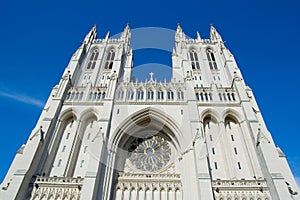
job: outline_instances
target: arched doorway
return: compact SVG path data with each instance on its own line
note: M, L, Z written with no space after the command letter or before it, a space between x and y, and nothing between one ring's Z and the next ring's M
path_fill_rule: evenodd
M151 108L141 110L129 118L128 122L124 122L118 132L114 137L112 143L115 144L114 174L113 179L115 183L111 188L115 191L111 195L113 199L122 200L149 200L164 200L162 199L178 200L182 200L182 189L181 176L177 165L180 149L180 133L173 121L162 113Z

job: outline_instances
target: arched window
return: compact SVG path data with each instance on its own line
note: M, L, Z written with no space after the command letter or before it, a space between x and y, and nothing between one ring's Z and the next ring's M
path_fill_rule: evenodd
M173 91L170 90L167 92L168 100L174 100L174 95Z
M222 100L222 95L223 94L219 93L219 98L221 102Z
M79 96L79 100L82 100L83 96L83 92L81 92Z
M184 95L183 91L178 91L178 100L183 100L184 99Z
M118 98L119 100L123 99L124 95L124 92L121 88L118 92Z
M213 100L212 95L212 93L209 93L209 100L212 101Z
M204 99L204 97L202 92L200 93L201 101L205 100Z
M144 91L142 90L138 90L137 93L137 99L140 100L144 98L143 95L144 97Z
M209 99L208 98L208 94L207 93L203 94L205 95L205 100L208 101Z
M190 55L190 57L192 69L196 69L199 70L200 68L199 60L198 58L197 51L195 49L191 49L189 53Z
M70 99L73 100L75 96L75 92L72 92L71 97Z
M151 90L149 90L147 95L147 99L152 99L153 101L154 97L154 92Z
M113 49L111 49L108 53L105 64L105 67L103 68L108 69L112 69L113 63L115 56L115 50Z
M160 89L157 93L157 99L161 100L164 99L164 92L161 90Z
M134 91L130 90L128 90L127 95L127 99L131 99L131 101L134 97Z
M69 100L71 96L71 92L68 92L67 97L68 101Z
M223 98L225 102L227 100L226 95L227 94L223 93Z
M97 98L97 92L94 92L93 95L92 100L96 100Z
M97 100L100 100L101 98L101 92L98 92L97 96Z
M200 100L199 93L197 91L196 95L196 99L199 100Z
M211 70L215 70L219 69L217 67L217 65L213 51L211 49L207 49L206 52L207 57L209 64Z
M99 54L98 49L94 49L91 54L87 67L87 69L94 69L96 64L96 62L98 58Z
M75 96L75 100L78 100L79 96L79 92L76 92Z
M231 97L230 93L227 93L228 100L231 101Z
M236 100L234 93L232 93L232 97L233 101L237 101Z

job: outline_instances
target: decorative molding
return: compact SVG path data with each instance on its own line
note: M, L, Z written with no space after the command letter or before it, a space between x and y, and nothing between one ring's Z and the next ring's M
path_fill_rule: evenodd
M269 200L272 198L271 197L267 184L265 180L213 180L212 182L212 186L215 198L218 199L240 199L244 200L249 199L260 199Z
M144 190L148 188L152 188L152 189L156 188L158 190L166 189L169 190L182 190L181 176L178 174L141 174L123 173L119 173L118 178L118 182L116 187L122 189L126 188L135 189L140 188Z
M17 171L13 174L16 175L21 175L22 176L26 174L27 170L25 169L20 169L16 170Z
M83 183L84 178L76 178L56 177L37 177L33 184L33 189L31 195L31 200L46 199L55 199L74 200L79 200L80 198L80 194Z

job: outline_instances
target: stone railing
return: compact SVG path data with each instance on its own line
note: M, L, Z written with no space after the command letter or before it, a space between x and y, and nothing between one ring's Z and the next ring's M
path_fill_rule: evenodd
M93 42L96 44L99 44L107 42L109 43L117 43L122 42L122 40L118 38L109 38L111 39L107 39L109 40L107 41L104 39L97 39Z
M230 88L219 88L215 90L214 90L210 88L202 88L196 87L195 89L195 93L196 99L200 102L204 102L223 103L235 103L239 102L238 100L238 96L234 90Z
M181 102L185 101L186 97L186 89L184 83L166 82L158 82L151 80L147 82L137 82L123 83L123 82L119 84L116 92L115 97L116 102L170 102Z
M179 174L135 174L119 173L118 182L116 186L116 200L136 200L137 198L142 200L151 199L171 199L182 200L182 185L181 180Z
M196 39L189 39L191 38L185 40L187 44L193 44L198 42L198 40ZM201 39L201 41L200 42L204 44L213 44L213 42L209 39Z
M88 90L84 87L75 87L69 89L66 97L65 102L85 102L87 101L96 102L104 100L106 97L106 93L107 87L94 87L87 91Z
M239 199L243 200L250 199L254 200L259 199L269 200L271 199L269 191L267 184L265 180L213 180L212 183L212 187L214 194L216 200L235 199Z
M30 199L34 200L41 199L53 199L79 200L80 198L80 193L83 183L84 178L76 178L56 177L37 177L34 182L33 184L33 188Z
M143 180L147 181L148 180L152 181L156 180L160 181L169 180L176 181L174 180L180 181L180 175L178 174L141 174L123 173L119 173L119 180L125 179L128 180L134 180L138 181L139 180Z

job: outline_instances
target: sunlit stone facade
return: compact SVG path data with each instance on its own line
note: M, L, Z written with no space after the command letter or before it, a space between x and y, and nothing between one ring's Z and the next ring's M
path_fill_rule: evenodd
M53 89L37 123L26 143L21 146L1 186L0 199L69 200L86 199L147 200L192 200L196 199L209 200L278 200L299 199L299 190L283 153L274 143L271 135L267 129L251 89L244 81L233 55L226 47L219 33L211 26L209 39L202 39L198 32L195 39L186 37L180 26L174 31L175 41L172 57L172 77L170 81L158 82L152 72L148 81L140 82L132 79L133 53L130 44L131 32L128 24L118 38L111 38L108 33L104 39L98 39L95 25L87 35L82 43L73 55L59 82Z

